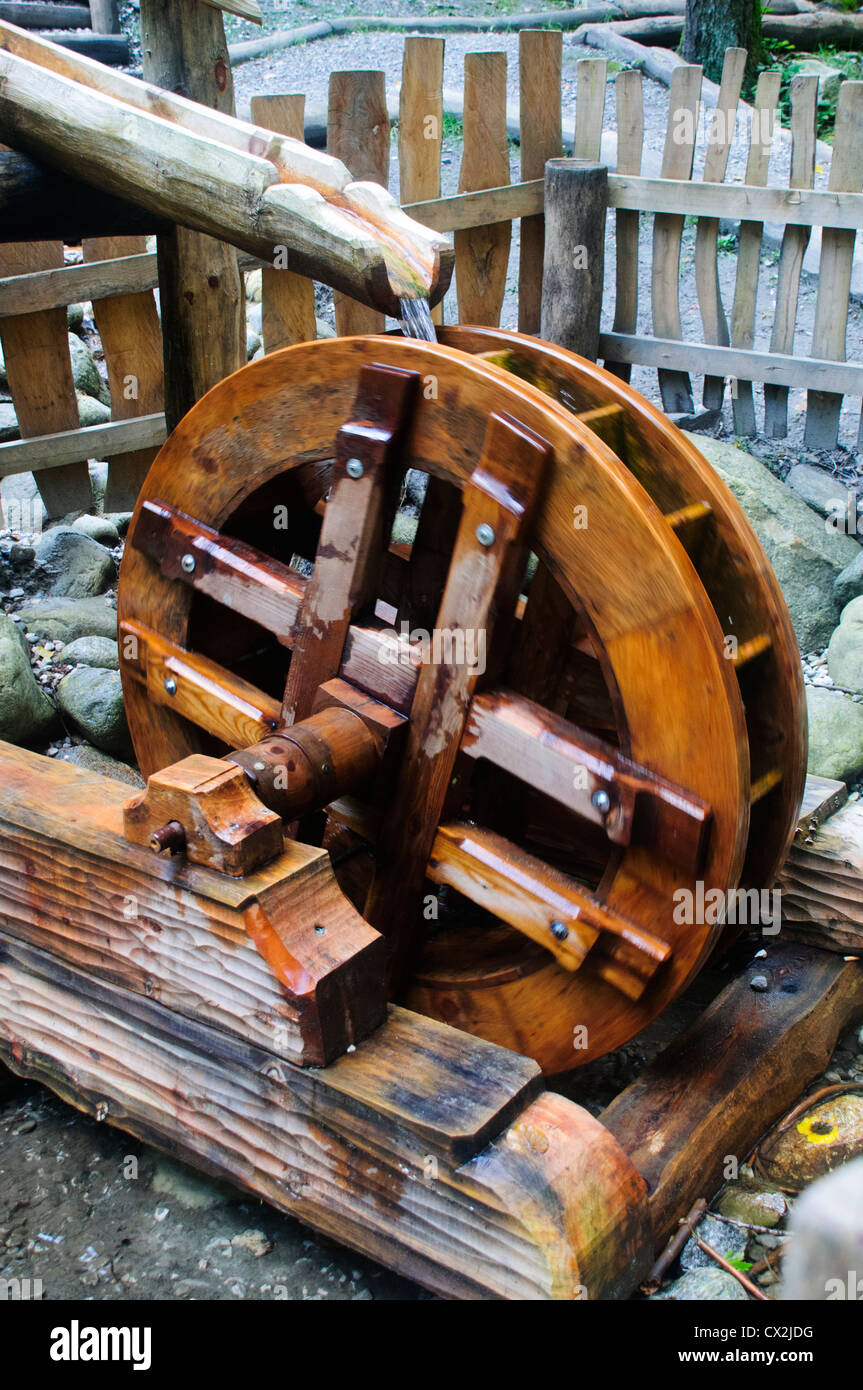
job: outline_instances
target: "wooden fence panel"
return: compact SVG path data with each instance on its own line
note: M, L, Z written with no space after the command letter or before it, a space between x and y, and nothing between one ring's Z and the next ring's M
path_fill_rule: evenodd
M522 30L519 40L520 136L522 181L543 178L546 161L562 155L562 31ZM545 225L543 215L522 218L520 226L520 253L518 299L518 326L520 331L537 334L540 326Z
M750 350L755 343L756 310L763 232L763 221L742 221L740 225L737 265L730 337L732 346ZM782 76L778 71L766 71L759 76L754 101L754 117L751 129L745 183L749 186L764 186L767 182L774 126ZM732 406L735 432L742 436L755 435L757 428L752 382L736 378L732 382Z
M847 322L856 232L825 227L822 233L820 271L811 349L812 357L845 361ZM863 82L845 82L840 89L834 131L834 144L828 184L830 190L859 192L863 186ZM805 442L809 448L830 449L836 446L843 397L838 394L808 391Z
M93 302L94 321L100 336L108 373L113 420L123 420L161 412L164 408L164 378L161 328L152 291L138 294L105 298ZM128 511L134 508L140 488L157 451L151 448L110 456L105 511ZM85 238L83 249L85 262L146 253L146 238L142 237Z
M613 329L614 333L633 334L637 331L639 274L639 211L622 209L615 212L615 263L616 287ZM615 81L617 139L617 174L639 176L641 172L644 129L643 85L641 71L627 69L617 74ZM631 376L631 364L606 361L604 366L628 383Z
M458 190L463 193L503 186L510 183L509 154L506 126L507 59L505 52L468 53L465 58L464 143ZM459 320L464 323L498 327L505 293L511 240L511 221L506 220L455 233L456 279Z
M57 308L0 319L0 331L10 392L15 406L21 438L75 429L79 426L79 412L73 379L65 308ZM83 461L39 472L36 482L48 517L57 518L73 511L88 511L93 503L87 462ZM0 273L7 275L23 274L62 266L64 255L62 242L0 244Z
M270 353L289 345L315 339L317 335L314 282L285 268L266 266L262 268L262 335L265 352ZM254 124L292 138L304 140L305 96L292 94L256 96L251 99L251 117Z
M327 143L328 153L343 161L355 180L372 180L388 188L390 159L390 130L386 99L385 74L382 70L334 72L330 75ZM337 292L334 296L337 333L341 336L384 332L385 315Z
M400 202L404 204L440 198L443 124L443 77L444 39L430 36L410 36L405 39L399 109L398 148L400 184ZM431 310L434 324L443 324L443 302Z
M718 99L711 125L703 171L703 182L723 184L732 142L747 57L746 49L728 48L725 55ZM725 346L729 345L729 331L721 296L717 256L719 224L719 218L700 218L697 225L695 251L695 279L705 342ZM722 409L725 387L724 378L709 376L704 378L703 405L706 410L717 411Z
M602 58L579 59L577 66L576 108L573 153L573 157L594 162L600 161L601 141L605 109L607 73L607 60Z
M680 260L684 215L655 215L653 238L652 305L654 333L658 338L682 339L679 303ZM669 111L661 173L663 178L689 180L692 174L702 76L702 68L697 65L682 65L673 72L669 98ZM688 373L662 368L659 372L659 383L664 409L672 414L691 414L693 410L692 390Z

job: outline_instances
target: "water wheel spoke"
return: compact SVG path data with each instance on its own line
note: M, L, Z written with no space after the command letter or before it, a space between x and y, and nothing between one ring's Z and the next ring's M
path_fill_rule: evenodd
M750 792L750 804L754 805L765 797L783 781L783 774L781 768L773 767L753 780Z
M279 702L206 657L186 650L139 623L126 619L119 624L120 639L126 672L144 686L151 703L167 707L233 748L245 747L262 739L277 727L282 712Z
M318 687L337 674L353 613L374 601L398 499L400 445L420 381L416 373L371 363L362 368L352 417L338 432L333 475L313 571L304 591L294 638L295 656L288 673L283 704L284 723L290 724L308 716Z
M619 845L648 844L669 861L690 872L698 872L705 855L712 814L705 802L621 755L617 749L518 694L499 690L478 695L472 703L461 750L471 758L488 760L605 829L610 840Z
M246 543L227 537L157 500L144 500L133 540L134 547L155 561L165 577L180 581L232 611L252 620L273 634L283 645L292 646L299 611L307 581L300 574Z
M738 671L769 651L772 647L772 639L767 633L761 633L748 640L739 644L736 654L733 659L735 667Z
M524 851L496 833L462 821L441 825L435 838L427 873L432 882L448 885L549 950L563 967L571 971L579 969L601 935L610 935L612 953L619 942L629 949L630 959L617 963L617 975L631 974L626 993L638 997L661 964L672 954L665 942L608 909L577 882ZM596 959L601 974L614 960L613 954Z
M605 405L577 412L577 416L590 430L605 442L623 462L627 463L627 442L625 413L620 403L610 403Z

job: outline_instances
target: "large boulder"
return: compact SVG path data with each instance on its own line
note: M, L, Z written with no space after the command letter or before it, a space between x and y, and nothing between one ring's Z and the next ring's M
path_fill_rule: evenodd
M0 616L0 739L17 744L33 744L46 737L56 717L54 706L39 686L33 674L24 640L16 624L4 616Z
M117 641L101 636L85 636L74 640L63 648L58 658L60 664L77 665L108 670L119 670L119 650Z
M85 743L61 748L57 756L58 760L86 769L125 783L132 787L143 789L146 784L138 771L127 763L112 757Z
M675 1281L662 1293L656 1296L656 1300L677 1301L749 1301L749 1296L739 1282L732 1275L714 1265L691 1270Z
M32 601L18 609L26 629L42 639L60 641L68 643L83 636L101 636L117 640L117 611L102 598L86 598L77 600L65 598L51 598Z
M786 484L811 508L824 517L848 516L849 497L854 503L855 493L842 484L828 471L808 464L796 464L790 470L786 479Z
M104 405L110 405L110 392L99 372L95 359L87 346L78 336L70 332L68 336L74 385L78 391L99 401Z
M35 561L47 579L49 591L52 595L74 598L84 598L101 594L113 584L116 572L112 557L103 545L71 526L57 526L44 533L37 544Z
M59 682L56 693L59 709L97 749L122 759L130 759L134 756L123 703L120 672L91 668L81 668L73 671Z
M801 649L806 653L826 646L840 613L834 595L834 584L840 574L862 553L854 538L836 530L773 475L758 459L733 445L701 435L689 434L690 439L729 487L745 511L769 559L784 595Z
M114 548L119 544L120 538L116 523L108 516L97 516L86 513L78 517L73 523L73 529L78 530L100 544L110 549Z
M857 597L846 606L841 615L840 623L833 633L828 648L828 669L835 686L858 694L863 692L863 597Z
M783 1266L783 1279L780 1295L784 1300L863 1301L863 1158L859 1158L812 1184L797 1201L790 1225L791 1236Z
M840 692L826 688L809 686L806 691L809 729L808 771L813 775L848 781L863 769L863 706Z
M858 554L836 579L834 586L834 598L840 612L855 598L863 594L863 548L860 548Z

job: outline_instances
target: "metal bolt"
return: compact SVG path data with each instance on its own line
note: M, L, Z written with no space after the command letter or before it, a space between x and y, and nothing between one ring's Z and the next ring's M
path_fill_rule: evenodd
M476 530L476 537L480 544L485 547L489 547L494 543L495 537L495 532L489 523L481 523Z
M182 556L180 563L181 569L187 574L193 574L196 568L196 562L194 557L191 553L187 553Z
M362 477L364 473L364 466L360 459L353 457L348 460L346 466L347 475L353 479L358 479Z
M331 765L327 762L323 762L321 765L321 773L324 775L328 775L331 771Z
M564 923L559 920L553 920L550 925L550 929L552 934L556 940L561 941L565 940L568 936L568 929Z
M152 832L148 840L149 847L153 852L159 854L168 849L173 854L181 853L185 849L186 841L185 830L181 823L172 820Z
M609 795L604 789L597 789L592 795L591 800L593 807L603 815L607 814L611 807L611 800Z
M172 696L176 694L177 690L177 682L171 675L164 680L164 688L167 693Z

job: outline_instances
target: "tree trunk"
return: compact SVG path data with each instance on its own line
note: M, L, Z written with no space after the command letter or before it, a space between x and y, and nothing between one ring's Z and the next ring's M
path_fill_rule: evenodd
M747 80L754 80L762 46L761 29L761 8L759 0L687 0L683 34L680 50L681 55L686 61L703 65L705 77L715 82L720 82L725 51L729 47L742 47L748 51Z

